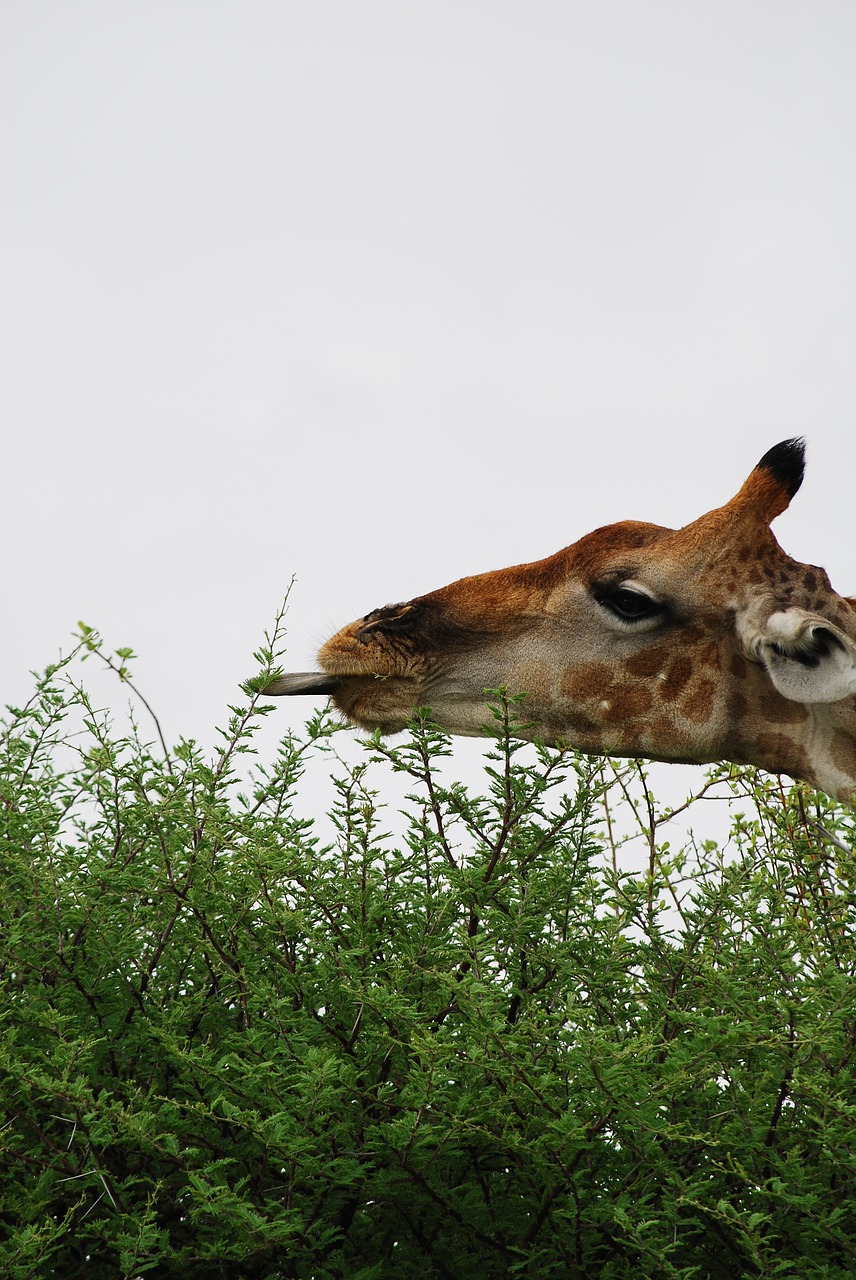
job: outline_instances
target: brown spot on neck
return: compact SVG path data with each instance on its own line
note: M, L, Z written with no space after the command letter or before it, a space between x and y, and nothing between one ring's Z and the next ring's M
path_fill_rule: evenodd
M856 789L856 736L838 729L833 735L830 746L830 756L834 765L851 779Z
M760 763L771 772L785 773L792 777L810 780L815 776L807 753L802 746L791 738L781 733L761 733L756 740L757 750L753 750L751 763Z

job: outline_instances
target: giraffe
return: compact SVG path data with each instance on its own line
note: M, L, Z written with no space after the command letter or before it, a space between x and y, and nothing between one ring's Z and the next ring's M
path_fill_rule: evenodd
M837 595L823 569L793 560L779 547L769 523L786 509L804 479L805 446L798 437L769 449L731 501L677 530L631 520L605 526L543 560L464 578L409 601L376 609L332 635L318 653L319 672L279 675L263 690L269 694L328 694L345 717L357 726L390 734L403 729L417 707L429 706L436 722L453 735L488 735L487 689L525 694L522 732L552 744L565 744L587 753L690 763L722 761L754 765L807 782L839 800L856 801L856 600Z

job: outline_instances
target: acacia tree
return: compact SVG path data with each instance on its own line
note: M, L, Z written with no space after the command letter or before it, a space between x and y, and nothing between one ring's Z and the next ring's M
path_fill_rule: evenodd
M79 657L103 650L87 628L78 653L47 671L26 708L8 711L0 759L0 1012L2 1274L12 1277L362 1278L554 1276L733 1280L735 1276L828 1280L856 1275L854 817L801 787L790 789L750 772L730 784L743 795L727 858L713 841L670 850L660 836L658 809L636 765L605 766L570 752L525 746L512 733L522 708L496 694L495 735L480 789L446 781L450 743L423 713L398 744L372 740L350 767L329 751L337 726L320 714L268 764L249 755L264 702L256 692L232 711L221 754L211 762L192 742L157 750L96 714L76 674ZM300 779L308 758L328 752L337 794L326 826L300 813ZM616 830L634 820L648 833L648 863L640 874L621 869ZM401 830L386 831L376 795L393 773L410 788ZM262 685L276 660L276 632L259 655ZM108 660L127 681L127 650Z

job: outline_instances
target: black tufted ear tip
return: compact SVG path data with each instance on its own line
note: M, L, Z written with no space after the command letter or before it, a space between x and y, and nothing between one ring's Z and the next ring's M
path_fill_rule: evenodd
M805 442L801 436L783 441L770 449L759 461L756 469L764 469L770 472L785 489L789 499L795 495L803 481L805 466Z

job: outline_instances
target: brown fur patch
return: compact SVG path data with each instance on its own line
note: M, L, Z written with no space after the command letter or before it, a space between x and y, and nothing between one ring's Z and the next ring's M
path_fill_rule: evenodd
M653 704L653 694L642 685L635 685L622 688L614 689L609 695L610 707L604 714L604 723L612 724L635 720L649 712Z
M604 570L608 561L617 555L628 558L627 553L649 546L661 540L673 531L662 526L636 521L626 521L602 527L581 538L572 546L557 554L562 560L562 578L577 574L591 581ZM546 569L554 557L540 563Z
M765 707L765 719L772 724L800 724L810 718L811 712L807 707L800 703L783 698L779 698L773 704L772 699Z
M587 699L609 697L614 679L612 668L603 663L586 663L579 666L567 668L562 677L560 687L561 694L574 702Z
M760 752L762 766L773 772L782 772L794 776L805 778L812 778L812 772L807 752L797 743L783 734L760 734L756 740L757 752L752 750L753 763L758 763L757 756Z
M695 662L695 666L699 668L703 667L709 670L718 671L721 665L721 659L719 646L715 641L705 646L697 652Z
M681 653L673 662L667 673L666 678L662 685L662 697L668 701L673 701L678 698L688 683L692 675L693 665L690 658Z
M698 757L691 749L691 739L687 732L675 724L674 720L666 715L660 715L647 726L645 736L648 750L655 756L667 755L674 759L684 759L691 761Z
M686 699L681 705L681 711L693 723L702 724L708 721L713 709L717 684L711 680L702 680L695 687L691 689Z
M727 711L729 719L732 723L740 722L748 710L748 701L742 693L734 692L729 697L727 703Z
M746 678L748 671L748 665L743 656L737 653L733 653L731 657L730 664L731 674L736 678L741 680Z
M856 782L856 738L841 730L837 730L833 736L830 748L830 755L835 766Z
M672 656L672 650L664 645L655 645L634 655L626 663L625 669L631 676L647 678L654 677L664 671Z

